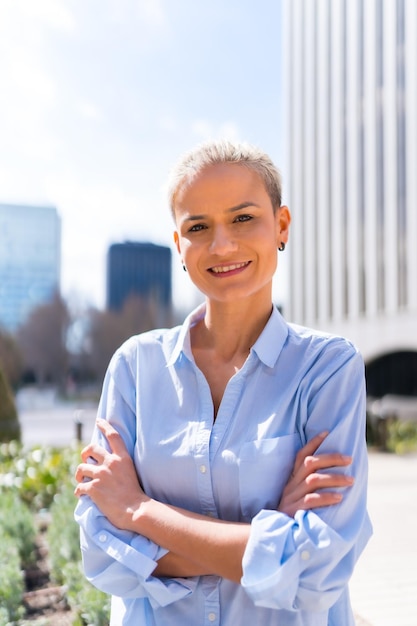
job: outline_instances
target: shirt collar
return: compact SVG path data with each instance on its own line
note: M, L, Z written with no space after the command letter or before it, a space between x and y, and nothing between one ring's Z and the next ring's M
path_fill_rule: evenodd
M193 360L190 337L190 328L193 326L204 317L206 308L205 304L201 304L188 315L181 326L179 334L170 358L168 360L167 365L169 366L174 364L180 357L182 352L189 360Z
M275 305L269 319L261 334L251 349L265 365L272 368L275 364L287 338L288 334L288 327ZM174 364L180 357L182 353L190 360L193 360L190 338L190 328L204 317L206 308L205 304L201 304L188 315L180 329L179 334L170 358L168 360L168 366Z
M274 305L269 319L262 332L252 348L252 350L265 365L272 368L275 364L281 352L287 338L289 330L287 324L279 312L276 306Z

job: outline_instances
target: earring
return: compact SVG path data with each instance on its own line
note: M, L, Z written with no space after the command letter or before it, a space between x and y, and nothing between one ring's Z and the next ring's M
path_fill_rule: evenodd
M279 251L282 252L284 251L286 246L285 242L281 242L280 246L278 248Z
M182 263L183 271L186 272L187 272L187 269L184 263Z

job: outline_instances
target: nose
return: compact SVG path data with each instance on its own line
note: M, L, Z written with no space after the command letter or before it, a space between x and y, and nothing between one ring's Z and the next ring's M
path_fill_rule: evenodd
M237 243L231 233L226 227L222 226L218 226L213 229L213 235L210 244L210 253L220 255L225 255L237 249Z

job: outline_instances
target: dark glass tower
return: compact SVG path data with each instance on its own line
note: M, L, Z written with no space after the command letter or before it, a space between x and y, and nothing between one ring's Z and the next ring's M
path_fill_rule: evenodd
M108 252L107 263L107 308L115 311L120 310L128 297L132 295L136 295L146 298L153 298L165 308L171 308L172 285L171 280L171 252L170 248L149 243L126 242L111 245Z

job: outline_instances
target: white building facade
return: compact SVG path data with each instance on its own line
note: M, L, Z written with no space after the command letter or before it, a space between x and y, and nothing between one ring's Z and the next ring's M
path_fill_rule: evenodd
M390 352L417 349L417 0L283 0L283 59L287 158L284 167L284 199L292 211L293 223L288 251L291 257L288 318L296 322L345 335L356 343L367 361Z
M57 210L53 207L46 207L0 204L0 326L13 333L36 306L48 302L60 286L61 232L61 225Z

